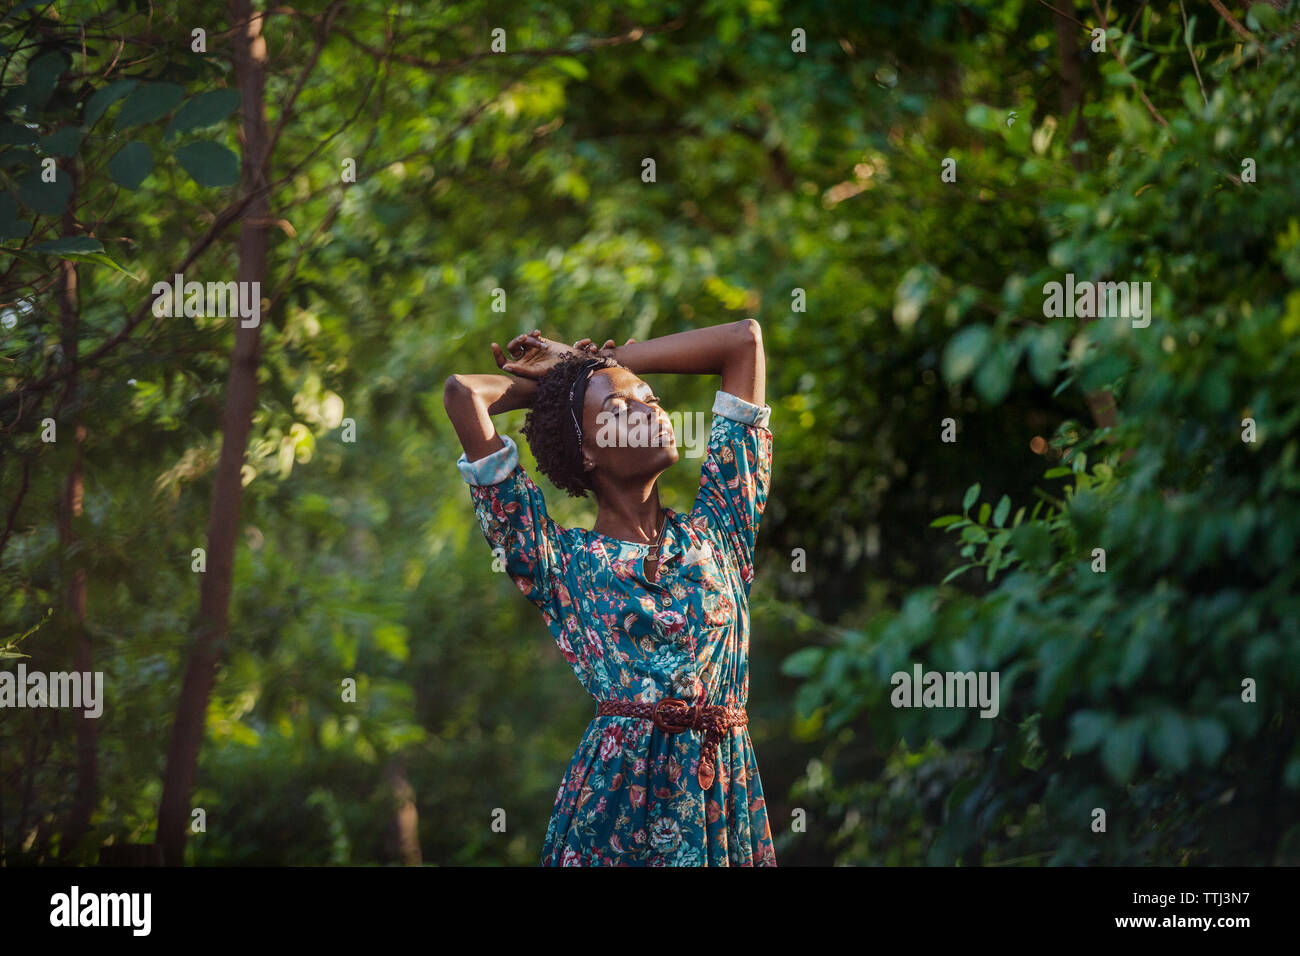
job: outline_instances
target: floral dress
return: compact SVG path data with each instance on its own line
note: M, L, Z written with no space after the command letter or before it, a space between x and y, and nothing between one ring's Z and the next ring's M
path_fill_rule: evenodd
M471 464L462 453L456 465L469 485L482 531L514 583L540 611L562 654L593 699L627 699L648 704L669 696L743 708L748 699L749 597L756 537L770 484L772 434L767 426L771 410L718 390L698 494L689 515L668 509L655 582L645 578L642 561L650 548L579 528L561 528L548 516L541 491L521 468L516 445L501 435L505 447ZM703 734L693 730L668 734L644 718L598 714L590 722L560 783L542 854L542 865L776 866L774 847L754 749L746 726L729 727L718 744L715 778L706 793L696 778Z

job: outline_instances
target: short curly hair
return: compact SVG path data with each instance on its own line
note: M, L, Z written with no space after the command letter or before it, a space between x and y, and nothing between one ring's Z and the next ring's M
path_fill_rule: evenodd
M522 430L540 470L557 487L573 497L586 497L588 490L594 490L583 464L569 404L570 391L586 363L594 359L599 361L591 373L604 368L626 367L614 359L604 356L579 355L566 358L558 363L539 380L536 394ZM582 420L582 409L576 409L578 416Z

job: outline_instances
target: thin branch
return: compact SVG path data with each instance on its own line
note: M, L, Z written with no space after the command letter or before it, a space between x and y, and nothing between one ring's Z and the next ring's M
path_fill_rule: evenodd
M1070 15L1060 10L1043 0L1036 0L1042 5L1046 7L1058 16L1074 23L1086 30L1089 29L1087 25Z
M514 74L495 95L464 116L454 129L431 145L379 163L367 169L357 171L355 182L347 184L351 186L395 164L431 154L442 148L452 139L476 120L486 110L523 78L535 64L528 63ZM290 203L289 208L306 203L340 184L331 182ZM297 173L295 169L290 175Z
M1126 33L1131 33L1132 29L1138 18L1147 5L1148 0L1144 0L1142 2L1132 16L1125 30Z
M1234 17L1224 6L1219 0L1209 0L1210 4L1239 36L1247 42L1258 44L1257 38Z
M0 539L0 555L1 557L13 530L18 512L29 486L29 478L30 462L29 458L24 457L22 465L22 478L20 486L8 513L6 525L3 535Z
M331 141L350 125L364 107L378 79L377 73L356 111L339 129L322 141L301 161L281 177L247 194L218 213L209 229L192 247L180 265L171 271L183 273L232 222L236 221L251 202L264 193L269 193L295 176ZM519 70L493 98L484 102L464 117L452 131L432 146L383 163L358 174L357 182L391 165L440 148L480 116L485 110L524 76L536 63L530 62ZM81 365L89 366L122 344L147 316L157 296L151 294L116 335L107 340L83 359ZM0 397L0 411L4 411L19 403L26 395L45 391L57 384L70 374L71 369L63 368Z
M1208 99L1196 59L1195 51L1192 45L1188 20L1183 0L1179 0L1180 8L1184 24L1184 41L1191 59L1198 84L1204 103L1208 105Z
M1140 98L1151 114L1163 127L1168 128L1169 124L1152 103L1134 77L1134 86ZM1096 0L1092 0L1092 5L1104 31L1108 30L1107 19L1101 10ZM1111 51L1124 70L1129 73L1128 67L1118 49L1112 45Z
M327 213L305 241L300 244L283 277L269 296L268 312L272 312L294 276L303 257L321 235L328 230L336 219L346 196L346 190L341 188ZM380 126L379 122L390 73L389 69L390 61L384 58L380 63L383 73L383 80L375 101L374 122L367 140L359 153L363 156L369 151L378 135ZM370 99L368 91L366 99Z
M517 56L539 57L568 56L594 49L637 42L646 35L679 29L685 22L685 17L680 17L652 27L637 27L619 35L596 38L579 46L558 48L524 49L511 51L478 53L452 60L432 61L410 54L391 53L391 58L399 62L419 67L425 70L438 72L456 69L484 59ZM344 28L340 27L336 31L365 52L376 58L384 57L385 53L368 45Z
M184 259L172 272L184 272L230 224L238 220L246 207L263 192L269 192L272 186L266 186L249 193L229 205L218 214L209 228L191 247ZM151 293L148 298L127 321L123 328L82 359L81 365L88 366L116 348L129 337L138 324L146 318L154 302L160 294ZM19 402L24 395L47 390L67 377L73 370L66 367L0 397L0 411L6 410Z
M281 111L277 124L268 141L267 156L273 155L278 140L287 123L293 114L294 107L310 75L314 70L329 36L333 23L343 0L335 0L321 17L316 44L306 63L301 71L297 82L290 96Z

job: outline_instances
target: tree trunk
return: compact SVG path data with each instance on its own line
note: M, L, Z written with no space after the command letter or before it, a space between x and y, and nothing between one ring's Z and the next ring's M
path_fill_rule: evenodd
M1079 56L1078 27L1070 18L1054 12L1059 57L1061 64L1061 135L1067 135L1071 144L1086 138L1087 134L1083 111L1084 90ZM1071 161L1077 171L1082 171L1086 165L1085 153L1071 151ZM1073 114L1074 120L1072 127L1067 131L1065 127L1069 124Z
M415 800L415 791L405 774L404 759L401 755L395 755L388 763L385 775L385 783L391 803L392 815L388 827L386 852L390 859L408 866L421 866L422 860L418 830L418 811Z
M222 444L214 480L208 528L207 571L200 576L200 607L172 732L159 811L157 837L165 866L183 864L187 824L208 705L227 635L234 560L242 498L242 472L257 396L257 374L260 346L260 323L248 329L237 317L234 349L228 379L222 425ZM236 32L233 36L235 74L242 99L242 184L245 195L266 187L269 162L264 97L267 47L261 34L262 14L253 10L250 0L228 0L227 9ZM262 193L247 206L240 221L238 281L264 283L267 248L266 222L270 219L270 197Z

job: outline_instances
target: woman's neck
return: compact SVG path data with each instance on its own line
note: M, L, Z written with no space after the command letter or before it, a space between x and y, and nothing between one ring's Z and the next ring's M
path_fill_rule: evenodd
M651 485L643 492L622 494L598 500L598 515L593 531L599 534L628 541L652 544L656 541L662 522L657 483Z

